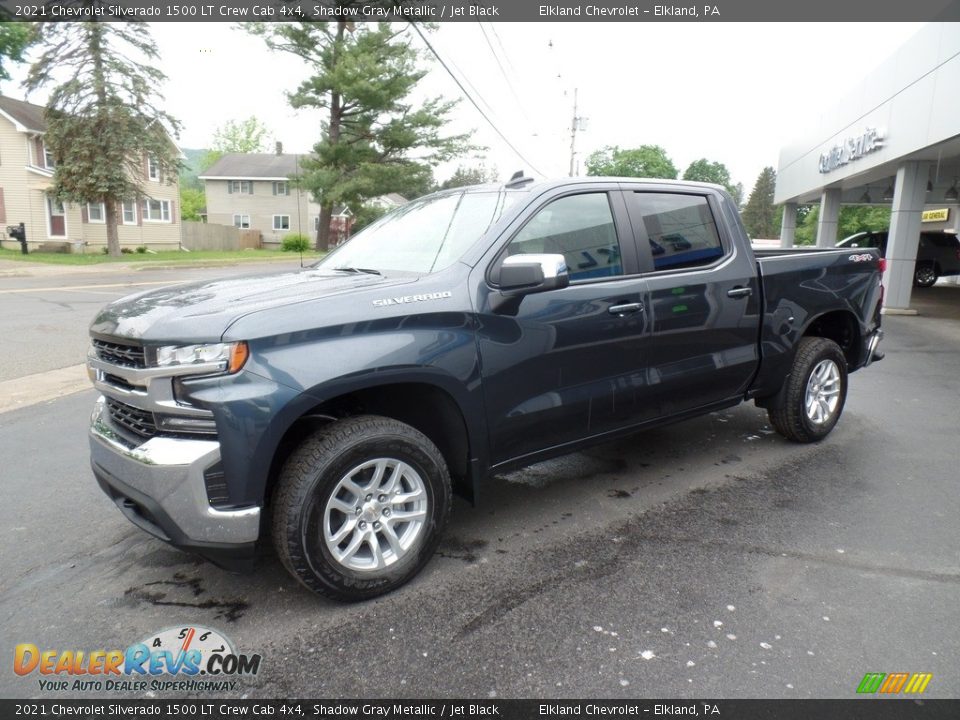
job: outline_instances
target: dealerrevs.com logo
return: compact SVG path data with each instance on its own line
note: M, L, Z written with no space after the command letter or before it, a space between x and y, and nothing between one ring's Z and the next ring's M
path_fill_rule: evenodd
M14 654L14 672L20 676L37 676L40 691L142 692L147 691L231 691L237 688L237 677L256 675L260 668L261 654L238 654L230 640L218 631L200 626L167 628L121 650L82 650L42 649L32 643L17 643Z

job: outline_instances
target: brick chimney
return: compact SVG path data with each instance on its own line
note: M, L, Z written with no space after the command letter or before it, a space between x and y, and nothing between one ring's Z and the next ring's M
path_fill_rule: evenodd
M278 141L276 141L275 146L275 151L277 156L282 155L283 151L283 149L282 142Z

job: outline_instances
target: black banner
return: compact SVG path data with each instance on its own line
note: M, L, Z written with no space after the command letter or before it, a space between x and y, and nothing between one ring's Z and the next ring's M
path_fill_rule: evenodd
M32 2L16 0L0 0L0 15L3 19L47 22L68 21L190 21L229 22L262 21L274 22L312 20L465 22L491 21L692 22L755 21L839 21L850 22L889 21L960 21L960 0L917 0L907 3L896 0L809 0L793 3L764 0L715 0L693 4L685 0L672 4L643 0L345 0L212 0L55 0Z
M270 718L304 718L338 720L344 718L405 720L411 718L498 718L510 720L529 720L534 718L655 718L689 717L746 720L761 719L794 720L953 720L960 716L960 700L930 700L857 698L849 700L551 700L222 700L192 700L176 701L154 700L0 700L0 716L5 719L39 717L100 718L142 717L185 720L215 720L245 717Z

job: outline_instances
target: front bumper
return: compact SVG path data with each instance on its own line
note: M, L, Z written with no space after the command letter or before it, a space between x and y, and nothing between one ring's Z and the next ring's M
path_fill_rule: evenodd
M260 507L221 509L210 507L203 473L220 462L220 444L215 440L172 437L153 437L137 445L112 428L102 395L97 401L91 420L90 437L92 469L101 487L130 521L151 535L182 549L198 554L227 569L238 570L248 566L253 557L255 544L260 532Z

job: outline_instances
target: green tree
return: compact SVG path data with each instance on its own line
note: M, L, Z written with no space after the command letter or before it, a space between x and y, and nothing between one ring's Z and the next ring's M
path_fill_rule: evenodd
M355 234L364 228L377 220L389 211L381 205L371 203L367 203L358 207L354 215L354 220L350 234Z
M864 231L880 231L889 229L891 210L888 206L878 206L848 205L841 207L838 222L837 239L841 240L856 233ZM805 212L801 213L799 208L794 242L798 245L812 245L816 244L819 219L819 205L805 207Z
M483 164L474 167L458 166L453 175L438 186L440 190L494 182L498 176L495 168L488 168Z
M180 188L180 212L182 220L188 220L197 221L201 220L201 211L204 210L206 204L204 191L181 183Z
M33 42L35 35L35 27L33 23L17 22L0 22L0 80L10 80L10 75L3 61L10 60L22 63L24 50Z
M744 188L742 183L738 182L728 188L728 189L735 203L738 208L742 207L743 203L743 198Z
M270 133L269 128L254 116L239 121L231 120L215 130L211 149L205 153L200 162L201 172L207 169L226 154L267 152L269 150L267 138Z
M890 224L891 210L890 206L856 205L850 205L841 207L838 225L838 241L855 233L865 231L876 231L887 230Z
M29 91L52 85L45 113L47 129L44 141L54 160L55 170L49 193L63 201L104 203L108 251L112 255L121 255L117 230L119 203L138 200L146 195L143 186L148 162L153 164L163 178L173 179L180 169L179 152L170 137L179 130L179 123L161 108L162 99L155 90L166 78L158 68L158 54L145 22L65 22L39 24L37 33L42 53L31 67L25 85ZM80 0L84 6L99 6L99 0Z
M691 163L684 172L683 179L693 181L712 183L724 187L729 193L738 207L742 203L743 187L741 183L733 183L728 169L723 163L709 161L705 157Z
M320 201L321 210L316 249L326 250L329 243L329 223L333 206L343 203L353 207L362 205L365 199L433 182L431 167L469 151L468 135L446 135L442 132L454 103L435 98L413 101L409 96L427 71L418 67L419 56L395 25L388 23L334 22L251 23L250 31L264 38L270 48L295 54L306 62L312 73L289 98L293 108L310 107L325 111L320 140L314 146L312 155L302 160L302 186Z
M616 146L607 146L591 154L586 161L587 174L593 176L614 176L677 179L678 171L664 149L657 145L643 145L633 149L622 149Z
M729 171L723 163L710 161L705 158L701 158L691 163L684 172L683 177L684 180L713 183L728 188L731 184L731 179Z
M758 177L742 213L743 222L751 238L772 238L779 237L782 208L775 207L773 203L776 178L776 171L771 167L765 167Z

